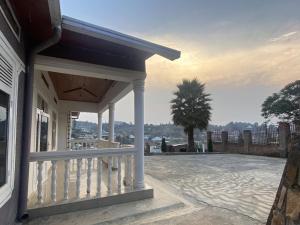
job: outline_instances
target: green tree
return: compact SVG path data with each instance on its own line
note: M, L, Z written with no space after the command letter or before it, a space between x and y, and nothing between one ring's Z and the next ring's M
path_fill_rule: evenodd
M300 80L297 80L287 85L277 93L275 93L272 95L266 98L262 105L262 116L267 119L269 120L273 118L277 118L284 121L293 122L300 121L300 108L299 104L300 94Z
M178 91L174 92L175 98L171 102L171 112L173 121L175 125L179 125L183 126L185 132L188 136L188 151L195 151L194 138L194 129L197 128L201 130L206 129L210 120L211 114L211 108L210 103L211 99L209 97L210 95L205 93L205 85L198 81L197 79L189 80L184 79L181 83L177 85Z
M161 149L162 152L167 152L167 145L165 139L166 138L162 138Z
M208 152L213 152L213 145L212 140L209 140L208 145Z

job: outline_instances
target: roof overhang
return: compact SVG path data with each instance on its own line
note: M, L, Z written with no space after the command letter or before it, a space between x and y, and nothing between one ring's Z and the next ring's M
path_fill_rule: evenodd
M99 45L106 46L106 54L118 55L120 52L120 57L126 58L130 58L131 61L136 61L131 63L138 64L138 71L143 69L140 61L144 60L156 54L166 58L170 60L174 60L180 58L180 51L179 51L166 47L128 35L99 26L66 16L61 16L60 4L59 0L21 0L9 0L14 10L24 32L27 36L28 41L34 45L35 45L50 38L53 32L53 27L62 26L63 30L62 38L68 35L69 40L65 40L63 44L69 41L71 46L75 47L79 40L79 45L86 50L92 55L91 57L97 58L99 53L103 49L99 49ZM113 48L112 52L107 53L107 48ZM93 46L86 44L91 40ZM125 65L124 68L128 67L129 70L131 66ZM99 51L95 55L94 49ZM76 43L72 42L72 36ZM96 39L100 42L98 45ZM119 51L114 50L119 49Z
M69 30L74 32L79 33L99 39L108 41L116 44L121 45L140 50L145 52L150 53L150 56L157 54L170 60L174 60L180 58L180 51L179 51L166 47L147 41L131 36L115 31L99 26L94 25L86 22L69 17L63 15L62 20L62 25L63 29Z

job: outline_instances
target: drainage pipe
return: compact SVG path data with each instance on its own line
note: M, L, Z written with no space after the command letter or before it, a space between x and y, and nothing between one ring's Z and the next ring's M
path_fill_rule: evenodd
M34 72L34 64L35 56L42 51L50 47L59 42L61 35L62 31L61 26L54 27L52 36L47 40L36 46L30 51L27 59L26 70L27 72L25 80L24 106L23 122L22 133L22 144L20 172L19 194L18 203L18 211L17 218L20 222L28 217L27 210L28 181L29 179L29 159L31 140L32 111L33 88Z

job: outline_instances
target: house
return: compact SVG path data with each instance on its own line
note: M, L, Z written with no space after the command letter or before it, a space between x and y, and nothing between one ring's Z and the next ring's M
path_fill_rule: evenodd
M162 137L155 136L157 137L154 137L150 140L153 142L159 142L159 144L162 140Z
M69 17L61 16L59 0L20 1L16 0L0 0L0 132L1 136L0 159L0 224L13 224L26 218L87 208L152 197L154 191L144 185L144 86L146 75L145 60L156 54L171 60L179 58L181 52ZM134 94L135 147L120 148L114 140L114 104L132 90ZM98 113L98 139L80 140L80 149L73 151L72 147L77 140L71 140L72 118L77 118L80 112L89 112ZM109 131L108 140L102 140L102 113L109 109ZM107 178L103 176L102 169L107 169ZM96 176L96 181L91 179L94 172Z

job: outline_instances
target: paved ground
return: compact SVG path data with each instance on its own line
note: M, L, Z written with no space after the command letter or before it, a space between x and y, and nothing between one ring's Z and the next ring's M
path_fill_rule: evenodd
M50 225L62 224L67 225L135 225L246 225L261 225L265 224L278 187L285 162L283 159L242 155L216 154L208 155L149 156L145 158L145 181L154 188L154 198L112 206L45 217L29 221L28 225L35 225L39 224ZM93 182L97 178L92 178Z
M170 190L182 196L196 206L202 207L204 205L209 206L197 212L194 212L189 215L175 217L152 223L155 224L241 224L265 224L278 187L285 162L284 159L265 157L238 155L214 154L210 155L160 156L145 157L145 173L169 186Z

